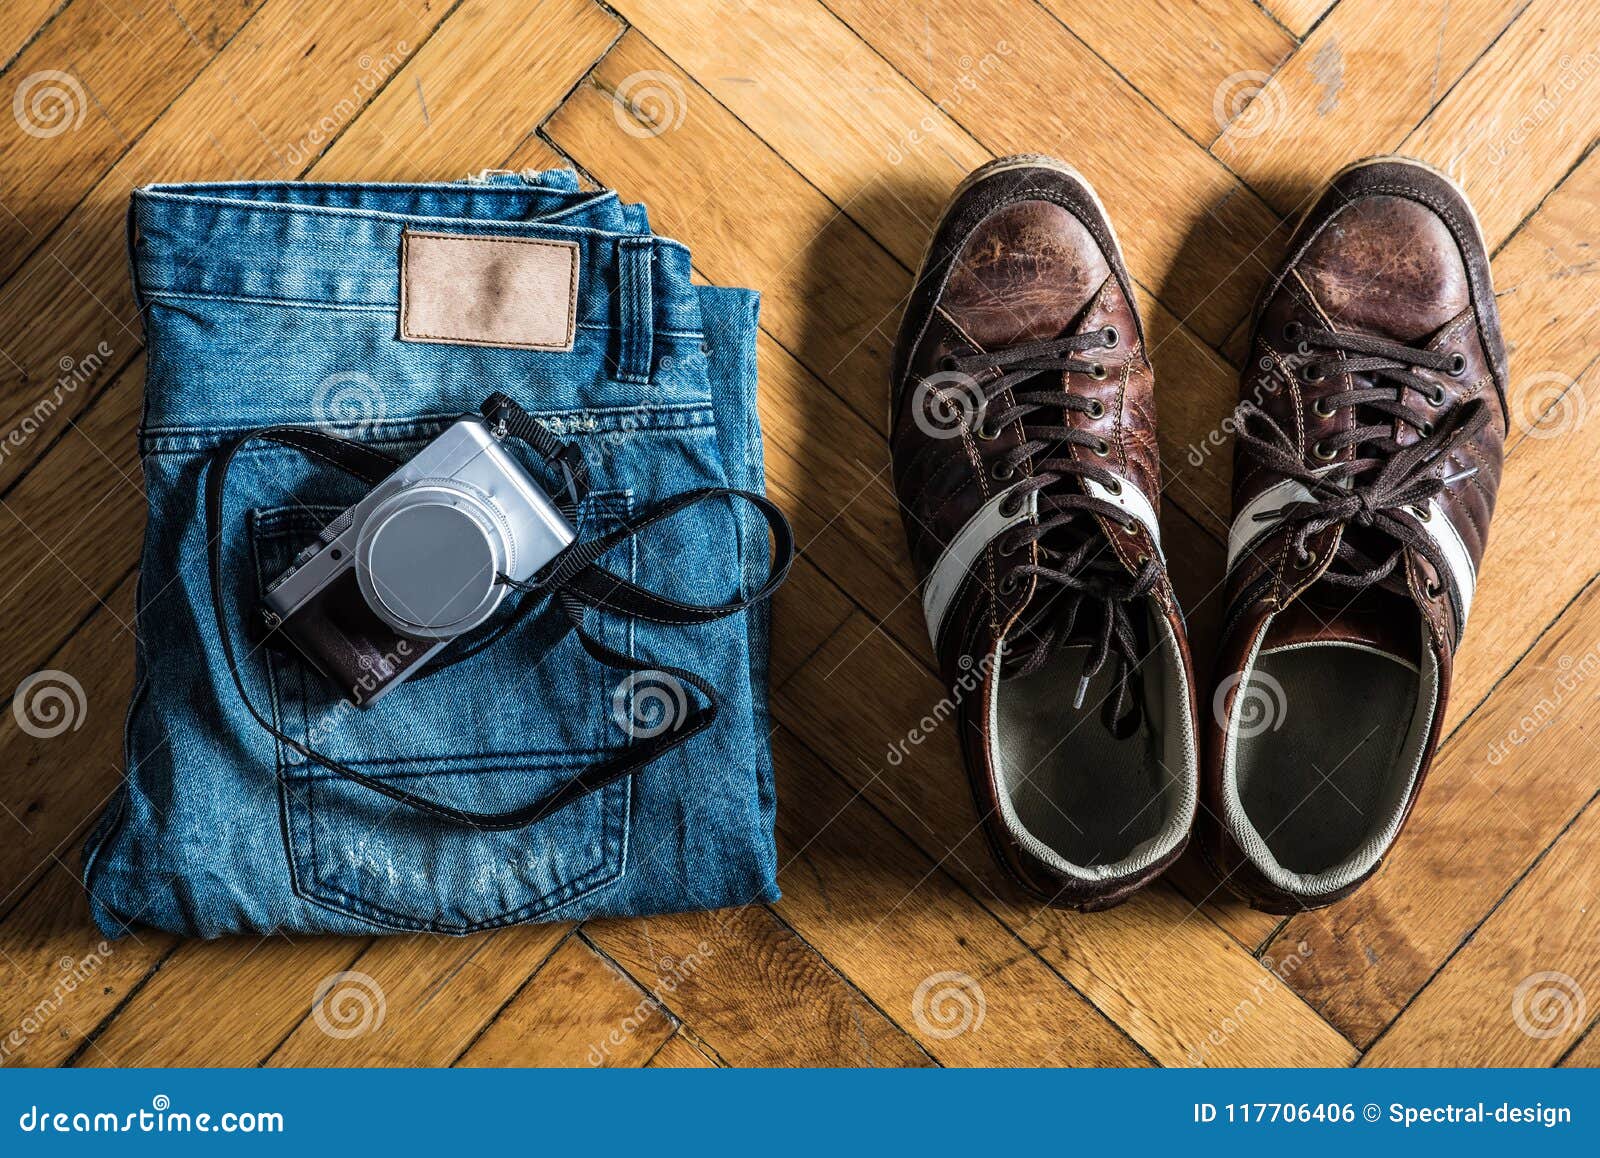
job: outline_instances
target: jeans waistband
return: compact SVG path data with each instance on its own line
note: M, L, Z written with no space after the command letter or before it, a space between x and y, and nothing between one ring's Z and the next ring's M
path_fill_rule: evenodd
M145 186L133 194L129 229L140 297L236 299L298 306L380 311L399 308L401 234L407 229L572 241L581 247L577 317L581 327L629 331L637 319L628 312L647 304L654 333L694 335L703 330L697 296L692 287L690 252L677 241L625 230L637 219L621 205L610 215L595 212L616 195L509 183L381 184L245 182ZM618 232L565 221L580 216L587 222L605 216L621 227ZM649 293L640 292L647 271Z

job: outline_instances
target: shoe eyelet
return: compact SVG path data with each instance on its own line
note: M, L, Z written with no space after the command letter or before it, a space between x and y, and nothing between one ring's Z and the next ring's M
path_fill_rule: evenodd
M1006 497L998 506L998 511L1002 518L1010 519L1015 517L1020 513L1022 505L1022 496L1013 494Z
M1008 595L1012 594L1018 589L1020 582L1016 571L1010 571L1002 578L998 586L999 594Z
M1444 589L1442 585L1430 580L1425 585L1425 597L1429 600L1436 600L1444 593Z
M997 439L1001 433L1000 428L990 428L981 417L974 425L972 432L976 439L987 442Z
M1446 391L1442 386L1435 384L1426 396L1430 405L1437 408L1443 405L1446 400Z
M1146 553L1141 552L1136 558L1136 566L1141 567L1142 568L1150 562L1150 556Z
M1140 530L1140 526L1135 520L1130 520L1121 524L1121 528L1122 532L1130 537L1137 537Z
M1310 569L1315 562L1315 555L1308 551L1300 551L1296 555L1293 561L1293 566L1298 570L1305 570Z
M1328 400L1324 398L1319 398L1313 404L1312 408L1314 413L1319 417L1326 419L1335 417L1335 411L1330 405L1325 405Z
M1117 347L1120 341L1120 334L1116 327L1111 325L1107 325L1102 329L1101 334L1103 344L1106 349L1113 349Z
M1336 456L1338 452L1327 447L1322 441L1318 441L1312 448L1312 452L1315 457L1322 461L1332 461Z
M990 469L991 477L997 481L1005 482L1015 477L1015 467L1003 461L993 463Z
M1303 335L1305 327L1298 321L1289 321L1283 326L1282 336L1285 341L1292 342L1299 342Z
M1099 439L1093 448L1093 452L1100 457L1108 457L1110 452L1110 447L1108 442L1104 439Z
M1425 421L1420 428L1420 433L1424 438L1429 437L1434 433L1435 425L1432 421Z
M953 371L956 367L957 360L954 354L946 354L941 357L939 361L939 365L942 370L949 371Z
M1114 479L1108 484L1104 484L1104 488L1107 493L1113 496L1120 496L1123 492L1123 485L1120 479Z
M1308 363L1300 367L1299 374L1302 381L1306 383L1314 383L1323 381L1327 375L1313 363ZM1312 373L1315 368L1316 372Z
M1408 508L1414 516L1424 523L1431 521L1432 516L1432 512L1431 508L1418 505L1413 505Z
M1460 377L1465 371L1467 363L1466 357L1459 352L1452 355L1450 365L1446 371L1453 377Z
M1091 420L1098 420L1104 417L1105 413L1105 406L1097 399L1090 399L1087 415Z
M1023 544L1014 540L1011 535L1004 535L997 541L997 551L1000 556L1007 557L1015 554L1022 549Z
M1105 365L1101 363L1094 363L1089 373L1089 377L1096 381L1104 381L1108 376L1108 371Z

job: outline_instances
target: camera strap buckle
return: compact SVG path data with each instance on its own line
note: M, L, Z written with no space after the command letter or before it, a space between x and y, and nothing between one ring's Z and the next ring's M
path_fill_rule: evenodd
M562 512L570 517L586 496L589 489L588 466L577 444L563 441L504 393L494 392L483 404L481 412L498 438L514 437L530 446L546 464L561 469L567 504L572 509Z

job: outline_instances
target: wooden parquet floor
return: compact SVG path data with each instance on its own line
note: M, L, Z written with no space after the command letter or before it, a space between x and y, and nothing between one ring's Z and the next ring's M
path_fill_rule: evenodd
M937 0L339 0L9 0L0 13L0 281L0 431L0 562L0 688L47 668L72 673L86 693L77 727L42 739L0 714L0 1061L6 1064L819 1065L1591 1065L1600 1060L1600 646L1599 416L1586 414L1600 348L1600 268L1590 241L1600 216L1600 6L1575 0ZM782 901L703 915L520 928L467 938L178 940L152 931L102 947L75 875L83 832L119 779L122 713L132 685L131 617L144 503L135 443L144 361L122 244L129 190L158 180L457 180L471 171L560 165L648 204L657 230L690 244L702 278L764 291L758 367L769 487L792 516L806 550L775 608L774 684ZM1090 917L1039 908L1008 889L981 843L951 737L937 732L896 765L885 754L940 698L889 486L883 424L887 352L916 261L940 206L963 174L994 155L1041 151L1067 158L1097 185L1122 235L1156 347L1167 540L1203 671L1215 636L1231 456L1220 427L1234 402L1245 312L1305 199L1344 161L1395 150L1448 169L1471 193L1489 239L1515 384L1503 495L1450 706L1447 740L1405 838L1376 881L1341 906L1280 921L1238 906L1193 862L1118 910ZM360 1033L328 1032L319 997L352 985L373 1003Z

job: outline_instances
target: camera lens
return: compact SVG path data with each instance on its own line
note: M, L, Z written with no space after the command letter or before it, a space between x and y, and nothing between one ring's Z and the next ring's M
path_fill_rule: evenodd
M407 490L374 512L358 548L357 571L362 590L373 609L399 630L426 638L444 638L464 632L488 619L506 591L495 579L506 566L505 540L492 509L467 492L450 485L428 485Z

